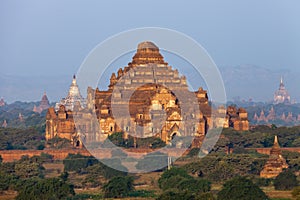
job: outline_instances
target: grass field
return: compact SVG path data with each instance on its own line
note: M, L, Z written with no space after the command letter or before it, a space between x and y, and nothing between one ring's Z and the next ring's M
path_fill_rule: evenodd
M294 198L292 196L291 191L279 191L274 189L274 187L262 187L263 191L271 198L275 200L275 199L282 200L286 200L290 199L293 200Z
M13 199L17 196L17 192L13 191L3 191L5 192L1 192L0 195L0 200L9 200Z
M62 162L57 162L53 163L47 163L43 164L43 165L45 169L45 178L50 178L57 177L63 172L64 168L64 166Z

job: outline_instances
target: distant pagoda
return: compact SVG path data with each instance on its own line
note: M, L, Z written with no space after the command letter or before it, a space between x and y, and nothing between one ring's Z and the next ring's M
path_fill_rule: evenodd
M71 86L70 86L68 94L66 98L60 99L62 100L58 103L56 103L55 109L57 112L62 104L64 106L66 110L70 110L73 111L74 105L77 103L79 103L81 107L84 107L86 103L85 104L85 100L81 95L79 88L77 84L76 77L77 76L73 75L73 78Z
M0 101L0 107L7 105L6 104L3 98L1 98Z
M48 109L50 106L48 98L46 94L46 93L45 91L40 102L40 105L38 106L34 105L33 112L37 112L40 113L44 110Z
M7 126L8 125L6 120L5 119L2 125L3 128L6 128Z
M283 82L283 78L281 77L279 88L275 93L274 96L274 104L284 103L288 104L291 103L290 98L290 96L288 92L285 87L285 86Z
M270 156L263 169L260 173L260 177L267 178L273 178L278 176L283 170L284 169L288 168L288 166L285 159L283 158L281 154L281 150L278 142L278 138L276 135L274 139L274 144L270 152Z

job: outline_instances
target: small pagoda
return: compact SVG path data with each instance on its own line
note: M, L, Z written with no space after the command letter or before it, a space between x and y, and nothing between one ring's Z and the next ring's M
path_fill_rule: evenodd
M270 152L270 155L268 160L264 166L263 170L260 173L260 177L265 178L273 178L278 176L283 170L284 169L288 168L288 163L287 165L286 161L281 154L281 150L278 142L278 138L276 135L274 139L274 144Z

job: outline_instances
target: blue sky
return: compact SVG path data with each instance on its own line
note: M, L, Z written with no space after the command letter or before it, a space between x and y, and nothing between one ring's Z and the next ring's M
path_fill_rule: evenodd
M15 79L0 84L0 96L4 96L8 101L19 100L38 100L45 89L49 91L51 100L56 101L67 92L58 88L51 88L51 84L59 77L72 76L77 70L88 53L98 44L110 36L126 30L134 28L151 26L169 28L182 32L190 36L202 45L208 52L219 67L230 66L236 66L246 64L261 66L274 71L283 70L293 74L300 73L300 22L300 1L253 0L239 1L228 0L224 1L211 0L207 1L196 0L192 1L176 1L172 0L156 1L119 0L99 1L60 0L32 1L1 0L0 5L0 75L5 78L14 77ZM32 92L25 92L18 96L16 87L19 83L13 84L13 80L19 81L27 77L39 77L49 77L49 83L44 79L42 85L32 79L37 88L31 87ZM66 80L66 86L62 89L67 89L70 80ZM259 95L253 98L260 99ZM290 81L290 85L296 85ZM241 93L242 97L247 95Z

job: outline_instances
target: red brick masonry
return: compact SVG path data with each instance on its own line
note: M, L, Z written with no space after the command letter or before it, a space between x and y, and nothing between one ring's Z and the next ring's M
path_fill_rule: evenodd
M46 153L52 155L53 155L54 160L62 160L66 158L69 153L76 154L78 153L86 156L90 156L91 154L90 152L85 149L46 149L44 150L2 150L1 149L0 154L3 160L3 162L10 162L18 160L23 156L27 155L30 157L34 156L38 156L42 153ZM134 157L139 158L147 153L154 151L151 149L125 149L126 153L132 157ZM98 156L102 158L110 158L112 149L102 149L97 151L92 152L92 154ZM172 149L168 152L169 157L170 156L177 156L182 154L186 154L185 150L180 148L178 149ZM165 150L161 150L161 152L167 153Z

